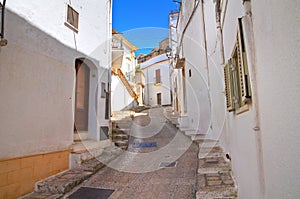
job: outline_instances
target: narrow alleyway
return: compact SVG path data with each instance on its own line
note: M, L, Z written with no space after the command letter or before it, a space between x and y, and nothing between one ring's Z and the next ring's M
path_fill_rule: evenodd
M83 187L106 189L115 190L109 198L112 199L120 198L125 199L140 198L147 199L160 198L164 199L171 198L186 199L195 198L196 192L197 158L198 146L187 137L180 132L175 126L165 120L162 107L161 108L151 109L138 116L135 117L131 126L129 146L126 152L113 161L106 167L102 169L86 181L66 195L65 198L76 198L74 192Z
M133 118L128 117L117 122L115 128L129 136L127 149L122 151L120 148L114 146L106 148L102 154L94 159L83 163L79 168L74 168L43 180L37 183L35 188L35 192L27 195L22 199L79 199L83 198L88 199L130 199L134 198L141 199L195 199L228 198L232 199L237 198L237 189L231 174L231 166L229 161L225 160L225 156L222 150L217 143L210 140L201 138L193 141L176 127L176 114L173 113L171 107L162 108L160 107L147 110L140 113L136 113Z

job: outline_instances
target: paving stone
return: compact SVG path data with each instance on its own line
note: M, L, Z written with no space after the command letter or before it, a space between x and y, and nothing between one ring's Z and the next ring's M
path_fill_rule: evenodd
M46 198L53 199L57 199L61 198L65 199L81 187L86 187L115 190L109 199L127 199L138 198L149 199L157 198L166 199L170 198L177 199L206 199L237 198L237 190L230 172L230 164L225 161L222 149L217 146L199 148L199 143L193 142L178 130L174 125L169 122L165 122L160 108L154 109L154 117L162 122L157 125L163 125L160 131L151 137L139 139L144 142L156 142L158 147L146 148L133 148L132 145L136 138L131 137L128 139L130 155L120 149L112 148L103 152L103 155L94 160L86 162L75 170L59 174L54 181L48 180L46 184L40 191L45 193L34 193L27 199L42 199ZM142 153L151 153L164 148L172 141L177 133L181 133L185 139L190 141L190 145L178 159L176 167L159 169L159 163L164 162L174 162L168 157L157 163L157 170L143 173L132 173L119 171L109 167L111 161L118 163L122 166L132 166L132 170L143 168L155 160L145 158L139 163L134 155ZM131 119L123 123L119 122L120 126L130 125ZM178 143L175 148L169 151L173 152L179 149L182 143ZM144 124L143 117L140 117L137 124ZM49 192L53 192L56 194L45 194ZM171 115L170 109L167 114ZM66 194L59 194L69 192Z

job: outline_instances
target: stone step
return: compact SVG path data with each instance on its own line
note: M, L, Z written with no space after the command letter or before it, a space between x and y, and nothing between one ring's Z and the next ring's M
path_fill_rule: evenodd
M75 142L83 140L87 140L88 138L88 132L86 131L82 132L75 132L73 136L74 143Z
M115 146L122 148L124 150L126 150L128 147L128 140L119 140L115 141Z
M116 128L118 129L113 129L112 131L112 135L119 134L123 134L128 135L129 133L129 129L124 129Z
M218 140L210 139L196 139L198 140L193 140L196 141L199 145L199 149L201 150L203 148L210 148L217 147L219 146L219 142Z
M113 142L117 140L128 140L129 139L129 135L125 134L113 134L112 138L113 136Z
M104 149L110 146L112 146L112 142L109 140L98 141L92 140L84 140L80 142L76 142L76 143L72 145L72 151L70 154L70 168L76 168L82 164L83 163L96 157L101 155L103 153Z
M237 188L235 183L232 177L231 172L219 172L217 173L198 174L197 179L197 186L196 198L199 199L205 199L218 198L222 199L227 198L237 198Z
M64 194L68 192L73 188L78 185L82 182L90 177L93 173L88 171L85 171L81 169L72 169L67 171L66 171L37 182L35 186L35 192L38 193L59 194Z
M211 148L210 147L208 148L203 148L205 147L199 148L198 157L199 159L204 158L222 157L224 157L225 156L221 148L217 146Z
M201 158L199 159L198 172L200 174L214 173L231 171L231 167L229 163L223 158L225 157L204 157L206 158Z

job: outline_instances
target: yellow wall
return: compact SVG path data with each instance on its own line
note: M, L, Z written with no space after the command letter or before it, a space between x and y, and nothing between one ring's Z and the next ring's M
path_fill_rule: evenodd
M61 151L44 154L30 156L17 158L6 160L0 160L0 199L16 198L23 195L33 191L35 182L60 172L68 169L69 165L69 150L64 150L66 151Z

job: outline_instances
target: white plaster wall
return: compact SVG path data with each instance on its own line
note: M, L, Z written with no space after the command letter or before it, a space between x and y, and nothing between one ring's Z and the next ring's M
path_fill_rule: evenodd
M130 105L134 100L130 95L126 88L120 79L116 76L112 76L112 91L111 89L112 99L111 103L112 105L112 111L118 111L122 110ZM123 56L121 69L125 77L127 78L126 74L130 72L134 75L135 73L135 60L133 56L132 57L132 52L128 46L123 44L124 52L124 56ZM134 77L129 83L134 84L132 81L134 81ZM129 63L130 67L128 69L128 65ZM131 59L129 61L128 57L129 58Z
M113 87L112 94L112 110L115 111L119 111L123 109L129 105L133 100L133 99L128 92L125 87L117 76L112 76L112 83Z
M204 13L208 60L208 66L206 66L203 36L202 11L201 5L198 7L193 19L192 19L188 28L183 43L182 56L186 58L186 75L188 84L187 87L187 113L189 120L189 128L195 128L195 119L199 121L196 128L199 133L208 133L208 136L214 139L220 139L220 142L225 152L230 154L232 158L232 162L233 172L238 184L239 194L239 198L260 198L260 191L257 150L256 145L256 138L253 130L254 124L254 114L250 106L250 111L237 116L227 112L225 106L223 66L220 60L220 45L217 36L215 17L215 11L213 1L204 1ZM242 3L238 0L228 1L228 5L223 32L224 36L225 60L227 60L231 55L237 29L236 28L237 18L243 15ZM183 32L186 17L191 15L192 8L194 1L184 1L183 6L188 6L182 8L183 13L180 16L178 32ZM199 104L199 111L195 111L195 103ZM189 69L192 69L192 77L189 77ZM196 92L196 97L192 94ZM208 88L210 92L208 96ZM196 70L196 75L193 71Z
M161 93L162 98L161 105L169 105L171 104L170 83L170 64L165 55L159 55L141 64L141 68L142 70L145 75L145 79L146 83L144 98L147 105L156 106L157 104L157 93ZM156 76L156 72L154 72L158 69L160 69L161 79L161 85L154 85ZM155 59L158 63L154 63L153 59Z
M300 194L299 188L300 186L299 168L300 162L300 152L299 148L300 142L299 132L300 124L300 112L299 108L300 104L300 69L299 71L300 59L299 53L300 45L299 33L300 18L299 14L300 8L300 1L273 1L269 2L259 1L253 1L253 22L257 63L257 78L261 125L265 178L266 185L265 194L265 198L299 198Z
M88 58L93 60L95 66L91 67L89 129L90 137L97 139L100 125L108 126L109 120L104 120L104 114L105 100L101 99L97 102L95 97L98 81L108 81L108 75L102 75L108 71L103 68L109 66L109 52L106 44L102 45L107 39L109 28L109 18L107 10L109 5L101 1L94 1L84 4L78 1L72 1L72 5L80 14L78 35L64 25L66 10L65 1L50 1L46 6L44 1L25 2L16 0L7 2L7 6L5 26L5 37L8 41L8 45L0 48L0 89L2 94L0 115L1 121L1 130L0 159L67 149L73 141L73 133L75 90L75 58ZM94 110L97 103L98 111ZM108 16L103 18L104 14ZM99 12L102 8L103 12Z
M6 18L9 23L6 23L6 37L8 41L8 45L0 48L0 79L1 101L0 105L1 131L0 158L6 158L66 149L72 143L73 137L73 108L75 72L74 65L74 61L71 57L76 56L77 52L63 45L39 30L16 15L7 10L6 14ZM61 53L65 55L64 60L59 54ZM50 49L58 49L54 52Z
M83 2L79 0L53 0L46 3L44 0L38 0L27 2L20 0L15 0L13 1L7 1L7 8L8 8L22 17L41 30L45 32L59 41L64 44L96 59L100 60L100 65L107 67L109 66L107 56L103 56L103 54L110 54L106 46L108 41L107 34L110 28L109 25L109 13L107 12L109 5L106 1L92 0L87 2ZM72 7L79 13L79 24L78 33L76 33L65 25L66 17L66 6L71 2Z
M220 142L223 147L225 152L230 154L232 159L232 165L234 176L237 181L238 187L238 194L240 198L261 198L261 190L258 152L256 134L253 129L255 125L254 116L255 118L255 113L251 105L249 111L237 115L226 111L224 89L223 65L220 64L220 42L217 38L215 22L215 15L213 3L212 2L205 5L206 28L208 31L208 35L207 39L208 43L208 52L213 52L209 58L209 62L211 85L212 108L213 112L212 119L212 131L213 137L220 137ZM223 29L223 38L225 62L231 57L232 50L235 42L237 30L237 18L243 16L243 9L242 2L238 0L231 1L228 1L227 10L225 17ZM213 30L215 28L215 34L210 34ZM250 71L252 66L249 66Z

